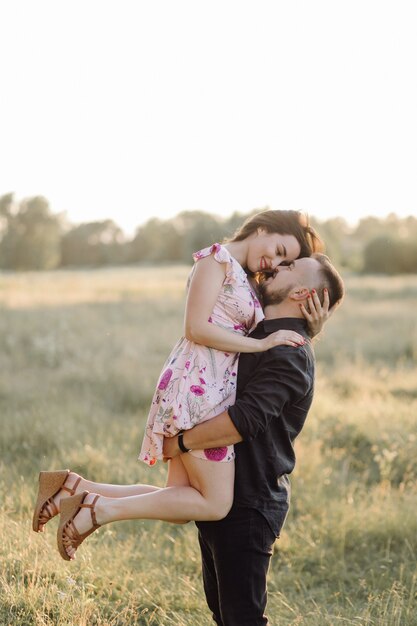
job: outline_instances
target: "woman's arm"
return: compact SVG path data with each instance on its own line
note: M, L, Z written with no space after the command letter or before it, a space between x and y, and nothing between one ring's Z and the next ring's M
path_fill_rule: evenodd
M185 337L189 340L218 350L232 352L259 352L267 350L277 345L286 345L297 346L304 343L304 338L299 334L293 331L279 331L261 340L243 336L219 327L208 321L212 313L225 278L225 264L217 262L211 255L198 261L194 269L189 287L185 313L184 332Z

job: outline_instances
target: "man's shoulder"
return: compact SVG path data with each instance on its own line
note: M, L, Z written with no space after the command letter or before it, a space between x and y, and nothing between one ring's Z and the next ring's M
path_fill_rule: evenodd
M297 347L287 346L277 346L268 351L270 353L268 359L264 364L265 368L272 370L279 374L281 380L296 381L303 381L302 385L307 389L314 385L315 369L315 356L310 342L306 342L305 345Z
M305 344L301 346L278 345L274 347L268 351L270 357L279 360L285 360L296 363L296 362L314 359L314 350L311 344L311 340L307 340Z

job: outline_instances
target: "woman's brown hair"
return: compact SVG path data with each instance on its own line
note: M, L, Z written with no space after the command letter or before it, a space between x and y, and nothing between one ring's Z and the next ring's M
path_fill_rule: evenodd
M309 223L308 216L297 210L272 210L268 209L260 212L247 218L242 225L228 241L231 242L244 240L259 228L263 228L269 233L279 233L283 235L291 235L295 236L301 247L299 258L309 256L315 252L324 252L324 245L321 239L313 227Z

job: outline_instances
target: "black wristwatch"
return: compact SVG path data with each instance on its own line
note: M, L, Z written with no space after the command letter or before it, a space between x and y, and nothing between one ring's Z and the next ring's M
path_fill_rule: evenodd
M186 447L184 444L183 439L184 432L182 430L178 435L178 445L181 451L181 452L186 453L191 451L191 449Z

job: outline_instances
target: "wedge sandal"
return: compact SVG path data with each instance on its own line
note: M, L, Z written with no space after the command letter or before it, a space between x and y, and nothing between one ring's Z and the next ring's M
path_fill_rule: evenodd
M40 526L43 526L54 517L60 513L53 499L56 494L62 489L66 491L72 496L76 493L76 490L82 478L78 477L72 489L63 485L70 474L70 469L56 471L42 471L39 475L39 480L38 493L32 523L32 527L35 532L40 532ZM47 505L50 511L44 510Z
M85 539L101 526L96 521L95 508L96 503L100 496L96 494L91 503L84 503L85 497L89 494L88 490L70 497L63 498L61 501L61 507L60 520L57 535L58 550L63 559L68 561L73 559L68 554L65 547L64 538L64 530L71 529L73 535L72 539L67 536L67 542L77 549ZM74 519L81 508L89 508L93 527L88 531L82 534L79 533L74 523Z

